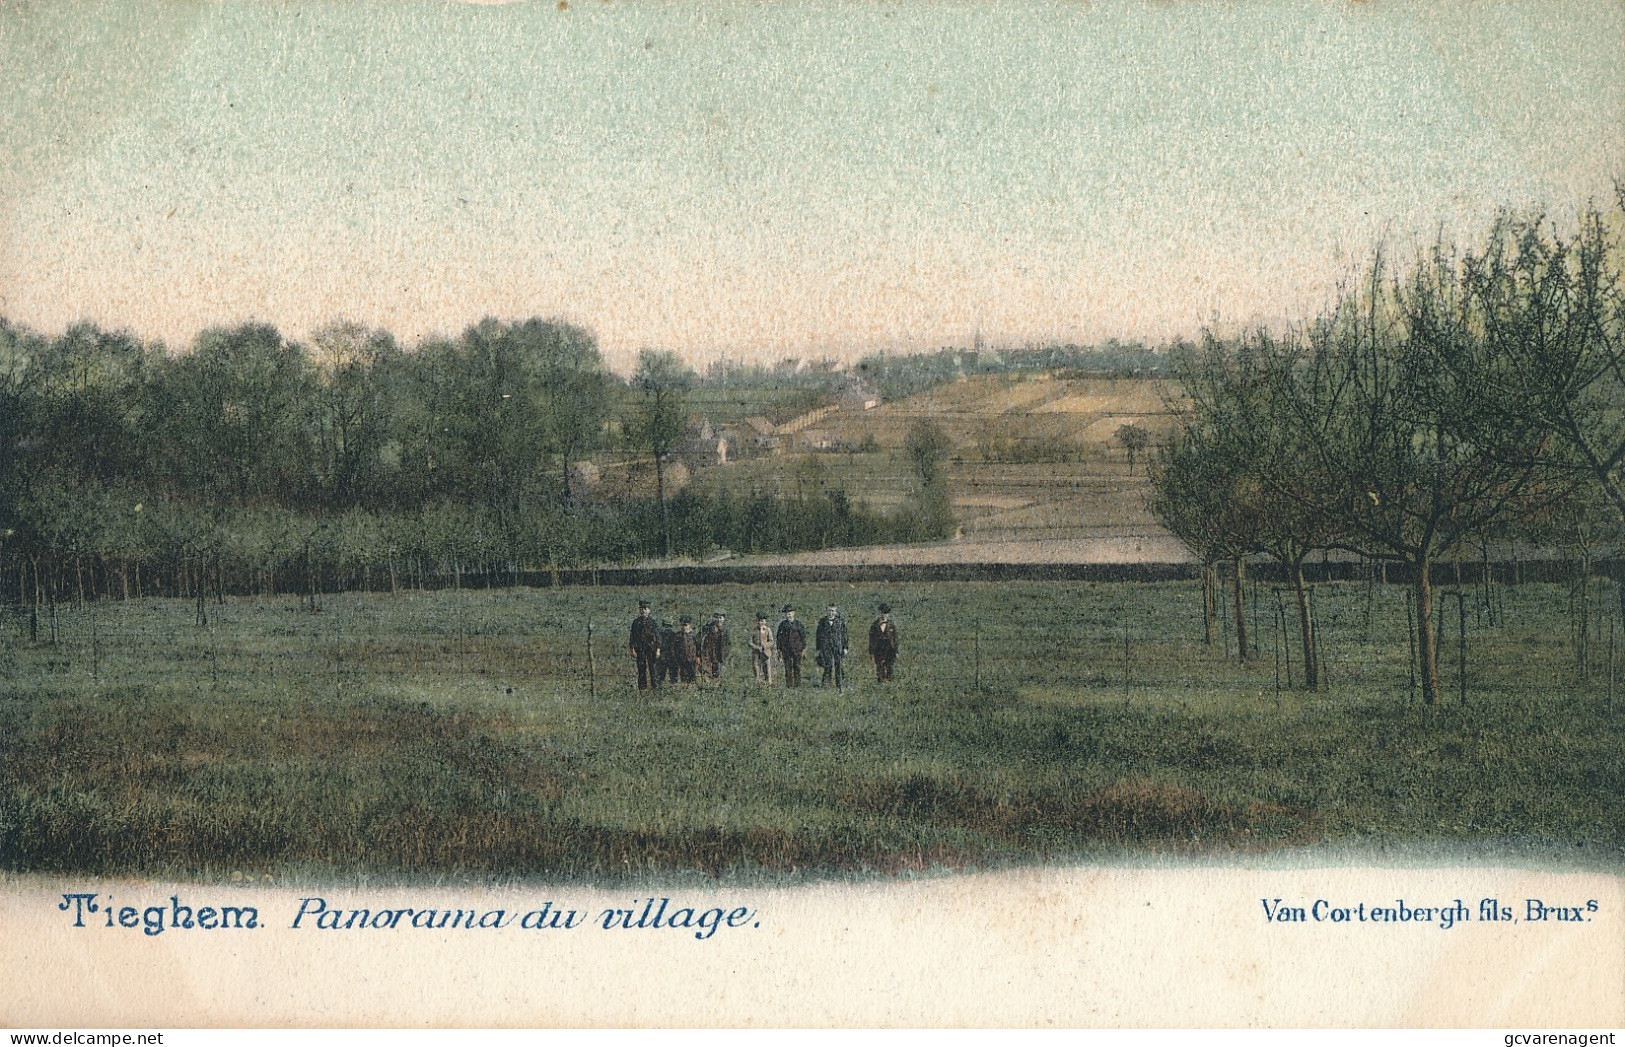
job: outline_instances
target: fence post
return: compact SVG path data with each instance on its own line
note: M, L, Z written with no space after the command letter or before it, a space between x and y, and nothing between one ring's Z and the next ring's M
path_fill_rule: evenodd
M1361 563L1364 575L1365 584L1365 597L1363 630L1365 646L1370 646L1372 639L1373 617L1373 606L1376 570L1375 565L1362 557Z
M593 645L593 624L590 617L587 622L587 658L589 673L589 693L591 699L596 700L596 669Z
M1252 648L1254 656L1258 654L1259 635L1258 616L1258 580L1256 575L1252 578L1251 595L1251 613L1253 632Z
M1466 652L1465 608L1465 594L1459 587L1454 593L1458 603L1458 673L1459 703L1464 707L1467 702L1467 690L1466 675L1467 671Z
M980 620L978 617L974 624L973 642L974 684L976 692L980 695L982 688L980 670Z

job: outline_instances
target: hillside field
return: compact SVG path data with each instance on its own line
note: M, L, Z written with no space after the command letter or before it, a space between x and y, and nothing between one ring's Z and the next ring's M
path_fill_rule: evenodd
M1118 424L1141 424L1156 438L1168 429L1171 403L1178 395L1178 385L1164 379L1118 378L1061 378L1038 373L970 376L867 411L841 411L837 430L844 439L859 443L871 435L881 448L902 448L909 428L918 421L931 420L942 426L959 449L972 456L990 439L1005 439L1017 444L1053 442L1070 444L1087 456L1100 458L1117 456L1112 440Z
M1168 405L1175 389L1164 380L1116 378L1069 379L1017 374L975 376L866 411L843 408L817 424L846 446L841 452L804 453L789 445L782 454L747 456L726 466L697 470L690 481L697 489L776 493L785 498L813 497L837 488L871 508L894 512L906 506L918 486L904 447L909 429L924 420L941 425L954 447L948 469L951 502L960 534L966 540L1006 542L1090 538L1169 537L1146 508L1148 450L1131 467L1115 436L1118 426L1131 423L1143 427L1155 442L1165 437L1172 423Z
M1500 590L1496 625L1468 600L1467 705L1458 704L1454 615L1441 671L1448 703L1424 709L1410 688L1402 590L1346 584L1319 589L1330 689L1309 695L1286 688L1269 589L1257 591L1259 658L1243 666L1202 645L1196 584L940 583L905 585L711 586L656 592L595 588L327 596L315 614L292 599L211 603L203 626L192 603L162 599L65 609L32 646L13 610L0 626L0 867L14 871L287 880L302 877L618 879L701 875L751 879L906 872L1122 855L1246 853L1311 845L1437 843L1560 854L1570 861L1617 866L1625 852L1625 718L1605 664L1580 681L1567 642L1567 589L1532 584ZM742 649L746 620L789 600L813 620L826 600L840 603L852 621L851 687L805 686L795 692L753 684ZM730 612L736 656L721 687L636 691L625 646L627 624L641 595L664 617ZM897 681L878 685L861 654L872 608L883 598L893 604L903 640Z

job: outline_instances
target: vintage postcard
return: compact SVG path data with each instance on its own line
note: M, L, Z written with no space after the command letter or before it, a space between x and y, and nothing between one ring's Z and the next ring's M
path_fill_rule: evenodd
M1625 9L1618 3L735 2L0 1L5 127L0 193L0 1023L31 1029L329 1026L1605 1028L1625 1022Z

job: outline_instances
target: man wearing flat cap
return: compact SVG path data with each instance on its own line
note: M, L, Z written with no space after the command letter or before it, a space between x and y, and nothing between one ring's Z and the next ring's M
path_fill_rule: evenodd
M631 626L629 644L629 651L635 659L637 672L637 686L640 691L656 687L660 652L660 635L647 601L640 601L638 614Z
M777 628L776 637L779 653L784 666L784 675L786 688L799 687L801 658L807 642L805 625L796 619L794 607L786 605L781 609L784 616Z
M869 633L869 652L875 666L878 682L886 682L891 680L898 651L898 635L895 625L890 619L890 605L882 602L878 607L879 617L872 623Z
M716 611L709 622L701 630L699 641L700 663L704 679L713 684L719 683L722 670L728 656L730 639L726 626L726 617L723 611Z

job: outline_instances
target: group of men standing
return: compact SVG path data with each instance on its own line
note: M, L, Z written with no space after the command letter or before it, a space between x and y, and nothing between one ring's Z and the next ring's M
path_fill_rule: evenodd
M675 627L670 621L655 622L648 602L640 602L638 615L632 625L628 649L636 661L638 686L641 691L667 682L693 684L701 680L714 682L719 680L730 649L725 613L718 610L696 635L691 618L683 616Z
M691 619L684 616L675 628L669 621L656 624L649 602L640 601L639 612L630 629L629 650L636 663L638 689L647 690L666 682L689 684L720 681L728 656L730 643L725 613L719 610L696 636ZM781 663L787 689L801 685L801 662L808 648L807 628L791 605L784 605L777 628L770 626L766 613L758 613L748 640L755 680L771 687L775 659ZM847 624L835 605L829 605L816 625L813 638L814 661L822 670L822 686L845 687L844 662L850 648ZM887 603L881 603L869 634L869 651L879 681L891 681L898 651L898 634Z

